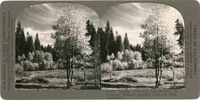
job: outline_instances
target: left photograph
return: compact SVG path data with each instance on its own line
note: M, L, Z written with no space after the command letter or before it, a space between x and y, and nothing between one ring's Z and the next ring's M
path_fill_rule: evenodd
M15 39L15 89L18 90L97 90L101 88L100 84L101 80L100 65L101 65L100 50L100 40L98 34L96 31L99 25L99 18L95 11L88 7L79 4L67 3L46 3L44 4L33 5L29 7L24 9L18 16L16 20Z

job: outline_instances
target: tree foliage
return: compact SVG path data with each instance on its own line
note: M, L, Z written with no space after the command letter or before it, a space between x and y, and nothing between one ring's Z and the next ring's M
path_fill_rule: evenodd
M35 39L35 44L34 42L35 48L35 50L41 50L40 42L38 33L37 32Z
M70 59L76 57L76 56L80 56L83 57L91 54L92 52L92 50L90 46L89 47L89 42L88 42L90 38L85 36L85 30L81 15L79 13L74 7L66 7L68 8L64 8L63 12L59 19L58 19L56 24L51 27L56 31L51 37L56 40L54 44L54 48L56 52L59 56L59 58L66 59L64 60L70 61Z
M124 45L123 44L121 35L117 35L119 36L116 36L116 51L119 51L120 52L124 50Z
M143 46L145 53L148 57L156 59L155 60L155 64L154 66L156 70L156 87L160 82L162 74L162 67L161 67L163 63L161 61L163 56L164 56L170 53L178 53L175 51L178 51L176 47L177 47L177 43L172 39L176 39L175 38L171 32L173 32L171 28L168 23L171 21L170 18L171 17L166 16L168 13L169 12L165 9L164 9L162 5L159 5L152 8L152 12L145 21L145 23L141 25L141 28L145 30L144 32L140 34L140 37L144 38L145 42L144 40Z
M15 35L16 33L15 39L16 37L15 42L16 54L15 55L16 59L15 59L17 63L17 57L20 56L21 56L26 53L26 45L25 47L26 43L26 39L24 34L24 30L21 26L21 25L20 21L18 21L16 30Z
M129 50L130 50L130 46L128 37L127 33L125 33L124 42L123 41L125 51L126 49Z
M177 39L179 45L180 45L181 48L183 48L184 44L184 30L183 25L178 18L175 22L176 24L175 23L176 32L175 30L174 35L179 35L178 41Z

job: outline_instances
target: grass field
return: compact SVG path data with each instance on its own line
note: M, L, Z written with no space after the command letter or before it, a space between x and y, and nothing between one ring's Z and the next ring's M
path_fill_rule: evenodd
M114 71L107 73L102 73L101 75L102 83L101 81L102 88L100 88L104 90L119 89L141 89L145 88L146 89L150 89L155 88L155 80L156 82L155 73L155 69L137 69L133 70L128 70L118 71ZM175 86L172 85L173 82L172 79L173 76L172 71L166 68L163 68L161 84L158 88L164 89L177 88L184 88L184 80L185 76L184 72L184 68L175 68Z
M67 88L67 83L66 70L54 70L36 71L27 71L23 73L23 77L22 81L20 75L16 75L16 89L71 89L75 90L84 89L99 89L99 85L98 87L95 87L95 83L94 78L95 78L93 73L94 73L93 69L86 69L86 80L84 80L84 74L83 70L79 69L74 69L74 73L73 77L72 86L71 86ZM86 82L86 87L85 85Z

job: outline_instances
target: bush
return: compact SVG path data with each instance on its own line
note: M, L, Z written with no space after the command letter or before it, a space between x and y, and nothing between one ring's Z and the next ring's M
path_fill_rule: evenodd
M150 58L146 60L147 68L152 68L153 66L153 60Z
M33 63L29 61L29 66L27 70L28 71L34 71L35 69L33 64L31 64Z
M131 70L135 68L135 62L136 62L133 58L130 63L128 65L128 69Z
M133 53L133 58L136 60L142 60L141 53L137 51L136 51L134 52Z
M37 69L41 70L45 70L46 68L45 63L46 65L46 61L44 60L39 64L39 68Z
M124 67L125 70L129 69L128 68L128 63L126 62L121 62L123 67Z
M45 60L47 61L51 61L52 60L52 56L51 53L47 52L45 52L44 57Z
M20 64L15 64L15 73L18 74L22 73L24 69L23 68Z
M101 71L102 73L107 72L111 72L113 70L112 66L108 63L104 63L102 64L101 65Z
M135 60L135 68L142 68L141 63L142 65L142 60Z
M37 69L38 71L39 67L38 63L32 63L36 71Z
M31 62L27 60L26 61L22 61L24 62L22 63L24 71L34 71L35 69L32 63L33 62Z
M61 59L57 61L57 67L56 65L57 69L63 69L64 67Z
M113 60L115 61L112 61L112 66L113 70L124 70L124 66L122 65L121 61L117 60Z

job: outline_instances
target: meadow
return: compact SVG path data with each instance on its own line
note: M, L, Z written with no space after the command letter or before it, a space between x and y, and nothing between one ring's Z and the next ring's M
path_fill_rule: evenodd
M101 80L102 90L122 89L154 89L155 87L155 80L156 82L155 73L155 69L136 69L132 70L126 70L116 71L106 72L101 74ZM175 77L174 81L175 83L175 87L173 84L173 78L172 80L173 74L171 70L167 68L163 68L162 78L161 83L158 88L161 89L169 89L176 88L174 89L184 88L184 79L185 77L184 68L175 68Z
M16 74L16 84L15 82L16 89L24 89L43 90L47 89L60 90L71 89L75 90L84 89L98 89L99 87L100 86L95 87L95 78L93 72L95 71L92 69L86 69L85 72L85 80L84 77L84 71L80 69L74 69L74 73L72 83L73 84L69 87L67 87L67 75L66 77L67 71L64 69L56 69L58 70L53 70L35 71L26 71L23 73L22 80L20 74Z

